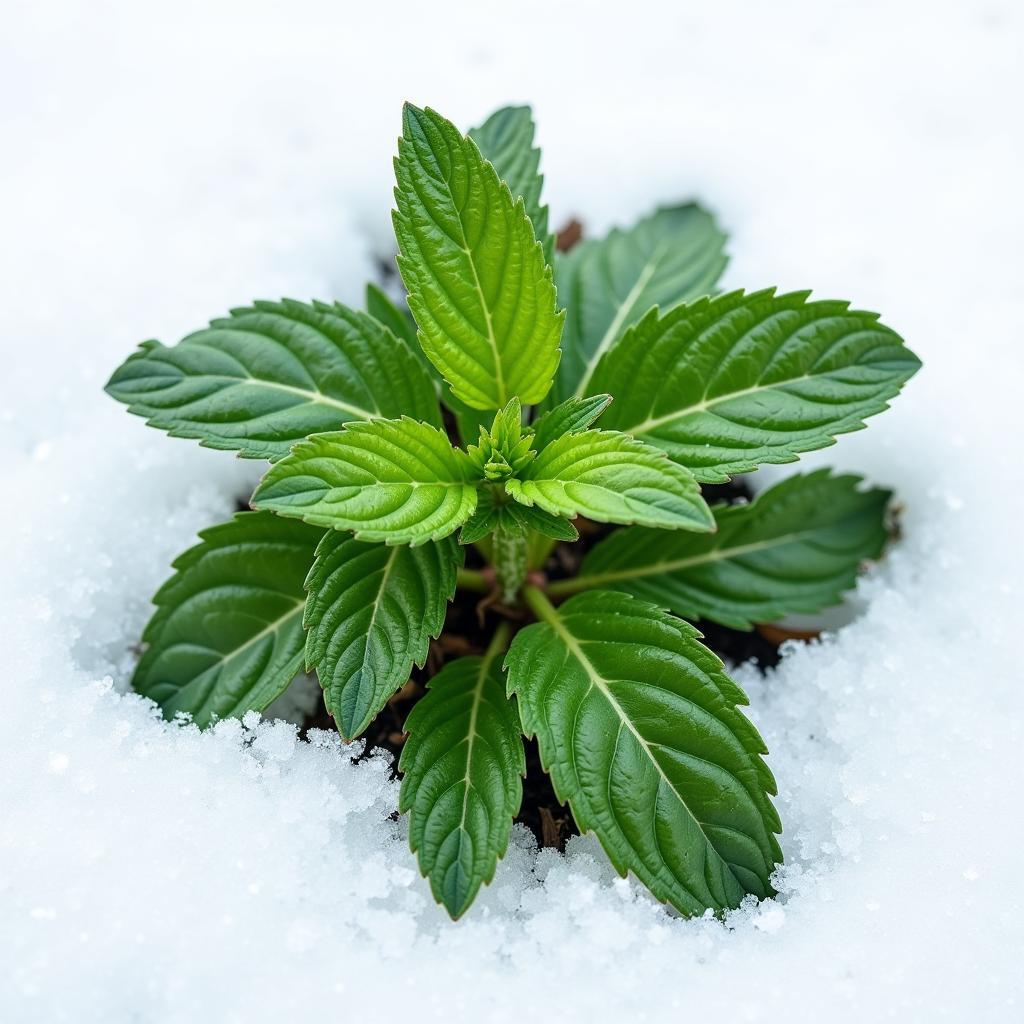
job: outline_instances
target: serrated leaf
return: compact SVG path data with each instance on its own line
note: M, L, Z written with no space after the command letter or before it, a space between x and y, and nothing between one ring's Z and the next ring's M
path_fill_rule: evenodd
M571 398L542 414L534 424L534 448L539 451L564 434L581 432L591 426L604 411L612 400L612 395L597 395L587 398Z
M133 688L156 701L167 718L187 711L201 727L215 719L242 715L249 710L261 711L285 690L302 668L304 581L322 531L298 522L281 519L267 513L242 512L232 520L201 532L201 542L174 560L175 574L160 588L153 601L157 608L141 638L146 647L133 676Z
M407 739L399 762L403 776L398 809L409 814L409 841L437 901L444 905L453 919L461 916L473 901L481 885L491 882L497 863L507 849L512 821L521 804L525 758L518 716L513 702L506 697L502 672L493 655L485 658L463 657L447 665L430 681L427 694L415 705L406 723Z
M315 668L324 693L325 703L341 734L349 740L359 735L408 678L413 665L423 665L431 639L441 632L448 603L455 591L457 569L464 563L464 552L452 538L417 547L368 544L332 530L322 538L306 582L308 597L304 619L306 633L305 656L307 669Z
M526 505L537 505L546 511L570 519L580 515L600 522L633 523L666 529L710 530L714 528L713 518L691 474L673 463L657 450L620 433L602 430L590 430L583 433L564 435L546 446L526 468L522 479L508 479L505 490L516 500Z
M515 201L476 145L436 112L406 104L396 167L397 183L394 222L400 253L398 260L423 349L462 401L476 409L499 409L515 396L525 403L539 402L549 389L558 360L563 314L556 312L554 283L521 200Z
M197 439L206 447L237 451L245 457L275 460L285 456L293 444L310 434L340 428L345 422L406 414L439 426L441 422L434 388L423 366L407 346L371 316L343 306L285 300L236 309L170 348L148 340L112 376L105 390L151 425L178 437Z
M831 476L827 469L789 478L762 493L750 504L713 508L718 528L714 535L672 534L636 527L614 532L590 550L572 587L612 588L645 599L687 618L705 618L739 630L795 613L813 613L839 602L844 591L854 586L860 562L879 557L886 541L885 510L891 493L882 489L858 490L858 476Z
M701 482L720 482L764 464L793 462L800 453L831 445L837 435L862 428L864 419L883 410L921 363L896 333L879 323L877 314L852 310L842 301L807 301L808 292L779 295L770 289L748 294L738 291L713 299L701 299L661 315L654 309L604 357L589 387L596 393L617 386L616 397L603 422L666 450L675 461L690 468Z
M554 239L548 230L549 214L547 205L541 203L540 198L544 179L539 170L540 150L534 146L535 128L529 106L509 107L498 109L480 126L470 130L469 135L476 143L482 154L494 167L501 179L507 183L513 196L523 198L526 212L532 222L536 238L540 241L544 249L545 262L551 264L554 250Z
M270 468L252 497L252 505L323 527L352 531L358 539L391 544L421 544L448 536L470 518L478 501L473 465L466 453L452 447L446 435L435 427L405 418L350 424L344 431L315 435L295 446L290 455Z
M736 707L747 699L724 672L720 661L699 642L696 629L647 603L607 590L576 596L556 610L545 603L534 607L545 621L526 627L515 638L506 659L509 692L517 694L524 731L538 740L542 760L560 800L568 802L579 829L594 832L620 875L631 870L654 895L689 916L736 907L747 892L763 898L771 894L770 875L782 855L775 836L782 826L768 796L776 792L774 781L760 755L767 751L756 730Z
M550 513L536 506L525 506L515 501L497 502L492 488L482 488L479 493L478 507L470 519L463 527L459 539L461 544L466 545L480 541L499 527L514 536L525 536L530 529L555 540L576 541L580 535L570 520Z
M603 239L585 240L555 262L558 302L569 309L562 341L563 354L553 391L553 402L598 391L589 381L602 355L653 305L667 307L712 292L727 262L724 252L725 237L708 212L695 203L659 209L629 229L614 229ZM624 382L618 381L610 393L619 396Z

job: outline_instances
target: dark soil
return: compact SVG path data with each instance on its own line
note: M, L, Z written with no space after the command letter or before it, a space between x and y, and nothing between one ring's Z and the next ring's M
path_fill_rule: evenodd
M528 618L512 610L481 607L482 595L459 590L449 608L442 634L432 642L424 669L414 669L410 680L390 701L365 734L366 747L362 757L384 748L394 754L395 772L405 738L404 723L413 706L425 692L425 684L446 662L467 654L482 654L501 615L524 623ZM541 845L563 849L567 838L579 833L568 809L558 801L550 781L542 768L536 741L525 740L527 770L523 786L523 801L517 820L532 830ZM758 631L743 632L700 620L696 625L704 633L707 645L724 659L735 664L753 661L763 668L775 665L779 659L776 635L770 640ZM574 575L585 553L613 528L606 525L577 520L581 540L573 544L557 544L543 570L551 580ZM703 493L710 504L749 500L752 493L744 480L736 479L727 484L704 486ZM582 238L582 225L572 220L557 236L559 251L565 251ZM305 722L305 728L334 729L334 723L322 704ZM475 548L467 548L467 567L481 567L482 561ZM456 437L453 417L445 415L449 432ZM391 273L391 264L381 260L382 270Z

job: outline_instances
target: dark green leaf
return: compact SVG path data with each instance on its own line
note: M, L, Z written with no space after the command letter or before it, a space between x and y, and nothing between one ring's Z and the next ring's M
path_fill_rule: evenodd
M365 544L346 534L330 530L317 547L316 560L305 584L309 594L304 619L307 631L305 653L307 668L316 668L326 705L343 737L357 737L409 677L412 666L424 664L430 640L441 632L448 602L455 591L457 569L463 564L464 552L451 538L417 547Z
M712 292L727 262L724 252L725 237L709 213L694 203L658 210L628 230L614 229L604 239L584 241L556 260L556 280L559 303L569 310L562 341L563 355L551 401L597 393L589 383L601 356L653 305L669 306ZM609 392L619 398L625 382L617 381Z
M501 179L507 183L513 197L523 197L526 213L531 219L536 237L543 244L545 261L551 264L554 250L554 239L548 229L548 208L540 199L544 176L539 172L540 150L533 145L535 132L531 109L527 106L501 108L490 116L481 126L470 130L469 135L476 143L482 154L494 167Z
M371 282L366 285L365 299L366 309L371 316L387 328L397 337L406 342L411 350L422 355L416 333L415 323L408 311L399 308L383 289Z
M568 802L579 828L595 833L620 875L632 871L654 895L689 916L736 907L748 892L763 898L771 894L770 874L782 855L775 836L782 826L768 796L775 793L774 779L761 758L766 749L756 730L736 707L747 699L725 673L719 660L699 642L696 629L647 603L606 590L576 596L556 610L529 587L525 596L544 621L524 628L515 638L506 659L509 692L517 695L525 732L537 736L542 760L560 799Z
M497 862L507 850L512 821L521 803L525 759L518 717L513 702L507 699L501 670L492 654L486 658L463 657L447 665L430 681L428 692L413 709L405 726L409 734L401 755L400 768L404 775L400 793L399 810L409 813L410 847L417 852L421 871L428 876L434 897L456 919L470 906L481 885L492 881Z
M663 315L654 309L603 358L589 387L595 393L615 388L616 399L602 422L661 447L704 482L719 482L764 464L793 462L800 453L831 445L837 435L862 428L864 419L883 410L921 363L894 332L878 323L877 314L850 310L846 301L807 301L808 292L777 295L770 289L754 293L733 292L715 299L701 299Z
M323 532L299 522L281 519L267 513L245 513L200 533L201 542L174 560L175 573L153 598L157 608L142 637L146 649L133 676L133 688L156 701L168 718L187 711L201 727L218 718L240 716L250 710L261 711L283 692L302 667L304 580Z
M715 508L717 532L711 535L673 534L636 527L617 531L594 547L584 560L579 576L563 589L614 588L655 603L685 617L709 619L740 630L793 613L813 613L839 602L843 592L854 585L860 562L880 556L886 539L885 512L890 492L878 489L858 491L858 476L831 476L827 469L788 479L763 492L752 504Z
M237 309L169 349L155 341L146 342L113 374L105 390L151 424L175 436L196 439L208 447L239 451L244 457L278 459L308 434L336 429L350 421L406 414L439 426L441 421L434 388L423 366L407 346L371 316L342 306L284 300L280 302L257 302L250 308Z
M464 525L460 534L460 543L465 545L478 542L499 527L514 536L524 536L531 529L554 540L575 541L580 535L570 520L547 512L536 506L526 506L514 501L497 502L492 487L480 489L478 506L470 520Z

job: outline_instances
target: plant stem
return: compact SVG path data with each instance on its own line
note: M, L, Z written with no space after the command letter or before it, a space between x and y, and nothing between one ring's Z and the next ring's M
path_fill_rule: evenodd
M541 589L533 584L527 584L522 591L523 600L539 619L551 623L559 622L558 612Z
M483 571L464 568L459 568L457 572L457 586L465 590L478 593L488 593L492 588L492 583Z
M483 656L484 664L484 671L486 672L490 664L507 649L512 629L511 624L507 619L502 619L497 626L493 635Z
M493 566L499 586L502 592L502 600L508 604L514 603L519 596L519 592L527 573L527 541L525 536L510 533L500 526L491 534L493 559Z
M547 592L550 596L561 597L571 595L590 588L597 585L587 577L581 576L564 579L557 580L549 584L547 588Z

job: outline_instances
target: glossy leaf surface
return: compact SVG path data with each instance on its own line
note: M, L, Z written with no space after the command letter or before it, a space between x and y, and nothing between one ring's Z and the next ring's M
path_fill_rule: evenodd
M790 463L801 453L833 444L837 435L862 428L864 419L883 410L921 363L894 332L878 322L877 314L850 310L843 301L807 301L808 292L777 295L770 289L748 294L736 292L713 299L701 299L663 315L653 310L602 359L590 387L596 393L607 391L614 381L619 390L602 423L660 446L704 482L719 482L767 463Z
M157 609L141 637L146 647L133 676L133 688L156 701L169 719L179 712L187 712L202 727L216 718L239 716L250 710L261 711L285 690L302 668L304 590L302 585L323 532L300 522L281 519L270 514L248 512L200 533L201 542L174 560L174 573L153 598Z
M303 623L307 629L305 651L307 669L316 668L326 705L343 737L357 737L408 678L413 665L423 665L431 638L439 635L465 553L452 538L416 547L367 544L335 530L325 534L317 549L315 561L305 584L309 594Z
M643 598L687 618L706 618L740 630L793 613L813 613L840 602L843 592L854 586L861 562L879 557L886 541L885 510L891 493L882 489L858 490L858 476L832 476L825 470L789 478L762 493L750 504L714 508L718 530L711 535L673 534L637 527L616 531L588 552L574 586L615 589Z
M197 439L207 447L237 451L245 457L278 460L308 434L337 429L349 421L406 415L440 426L440 414L433 385L415 354L372 316L342 306L284 300L239 309L170 347L148 340L112 376L105 390L150 424L177 437Z
M481 885L491 882L498 860L506 852L513 818L519 809L526 766L519 720L514 704L507 696L500 664L490 657L463 657L445 666L430 682L428 692L414 707L405 725L408 735L399 764L404 776L400 793L399 809L409 813L409 843L418 856L421 871L429 878L434 897L457 919L471 904Z
M352 424L342 432L316 435L295 446L291 454L271 468L253 495L252 505L328 528L352 531L358 539L374 542L421 544L450 535L472 515L478 500L473 465L465 452L453 448L443 432L432 426L404 418Z
M406 104L396 169L397 181L394 223L400 251L399 264L423 349L461 401L476 409L499 409L515 396L525 404L538 402L547 394L558 360L563 315L556 312L554 283L521 200L515 200L476 146L438 113Z
M713 519L691 474L669 460L658 450L617 432L590 430L582 433L565 435L546 446L526 468L521 479L511 479L506 484L507 493L525 505L537 505L546 511L570 519L580 515L601 522L632 523L667 529L713 530Z
M624 332L654 305L668 307L712 292L727 262L724 252L725 237L709 213L695 203L660 209L628 229L615 229L602 239L584 241L556 261L556 280L559 304L569 310L562 342L563 355L553 396L556 402L575 395L595 394L589 381L602 355L613 347ZM618 398L624 386L620 380L609 392Z
M763 897L771 894L770 875L781 854L775 835L781 824L768 796L776 792L773 778L763 761L764 743L738 707L747 699L724 672L718 659L699 642L696 629L649 604L609 590L576 596L557 609L534 605L543 619L516 635L506 659L509 690L517 695L525 732L537 737L543 763L561 800L567 801L581 830L594 831L620 875L632 871L654 895L689 916L736 907L748 892Z

